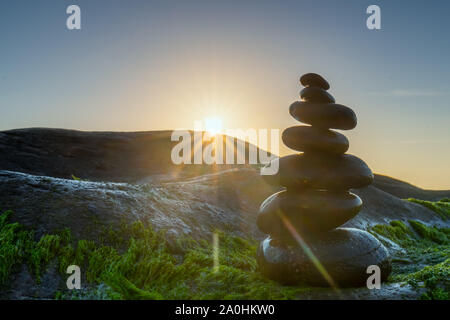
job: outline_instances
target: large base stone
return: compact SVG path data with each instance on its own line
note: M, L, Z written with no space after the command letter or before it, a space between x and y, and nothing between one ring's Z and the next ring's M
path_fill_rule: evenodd
M376 238L366 231L350 228L340 228L321 234L317 239L305 239L308 247L338 287L350 287L365 286L368 278L371 274L367 274L367 267L371 265L379 265L381 272L381 281L386 280L391 271L391 263L388 251ZM302 283L315 286L330 286L301 246L292 246L284 247L269 237L261 242L257 255L257 259L261 272L268 277L283 284L298 284Z

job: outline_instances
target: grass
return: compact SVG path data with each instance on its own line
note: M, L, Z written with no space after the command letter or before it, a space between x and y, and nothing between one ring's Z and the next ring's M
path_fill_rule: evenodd
M191 239L180 240L174 247L167 244L163 234L156 232L139 222L132 225L123 225L119 231L108 230L101 238L100 243L84 240L72 241L68 231L53 235L46 235L34 241L34 234L16 223L7 223L11 212L6 212L0 216L0 276L0 285L5 284L14 267L25 262L38 283L47 265L52 261L56 261L62 276L69 265L77 264L85 271L84 280L91 285L91 291L74 293L62 290L56 294L56 298L82 298L91 297L113 299L293 299L299 293L310 289L304 288L282 286L263 277L257 272L257 265L255 260L256 242L219 233L220 243L220 252L219 256L220 266L217 272L213 272L212 246L205 241L195 241Z
M80 178L75 176L75 175L72 174L71 176L73 180L77 181L81 181L81 179Z
M150 227L138 221L131 225L123 223L118 230L108 229L102 231L97 241L77 240L72 238L69 230L36 238L33 231L9 220L12 212L8 211L0 215L0 287L7 285L11 275L24 263L38 284L51 263L56 265L59 273L54 275L60 279L60 289L54 297L58 299L293 299L316 288L282 286L263 277L258 271L255 256L257 243L253 240L233 236L219 231L220 247L219 255L220 267L216 273L213 268L213 251L210 243L206 241L196 241L190 238L178 239L176 243L167 243L164 233L156 232ZM395 242L400 250L393 250L393 271L388 281L393 282L405 282L423 291L422 299L449 299L450 229L427 226L418 221L411 220L407 222L393 221L385 225L375 225L368 230L388 246ZM66 269L72 263L81 267L83 290L69 291L65 289ZM448 217L448 211L443 212Z
M12 212L11 211L7 211L0 216L0 285L7 280L14 265L20 262L24 254L25 244L30 242L28 233L20 230L21 228L18 223L8 223L8 219Z
M393 258L393 271L389 279L390 282L406 282L418 289L424 289L421 299L442 299L446 300L450 299L450 229L427 226L418 221L413 220L409 220L407 224L400 221L391 221L389 225L375 225L369 231L376 236L387 245L385 238L396 243L402 249L395 254Z
M421 298L427 300L450 300L450 259L447 259L441 263L432 266L428 266L417 272L410 274L404 276L402 280L406 281L414 287L419 288L426 288L426 292L422 296Z
M421 200L413 198L409 198L408 201L422 205L433 211L439 215L442 219L446 220L450 218L450 199L446 198L434 202L432 201Z

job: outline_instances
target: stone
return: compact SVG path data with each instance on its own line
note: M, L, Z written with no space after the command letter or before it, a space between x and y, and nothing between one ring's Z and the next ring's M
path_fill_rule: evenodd
M349 140L342 134L331 130L307 126L295 126L283 130L282 139L285 145L294 150L308 152L320 152L336 154L343 154L349 149Z
M269 237L262 241L257 252L257 259L261 272L266 276L285 285L304 284L315 286L325 286L348 287L365 286L369 275L366 271L368 266L375 265L380 267L382 281L386 280L391 270L391 262L388 251L376 238L366 231L350 228L339 228L325 233L314 239L304 240L297 246L281 246ZM324 276L319 270L324 270L329 277ZM312 256L307 254L312 252Z
M334 97L325 90L321 88L317 87L307 87L303 89L302 89L300 93L300 97L302 101L306 102L315 103L335 103L335 101Z
M301 84L306 87L317 87L321 88L327 91L330 87L329 83L321 76L315 73L308 73L301 76L300 81Z
M264 180L271 185L284 186L290 188L299 189L306 188L322 190L347 190L353 188L360 188L371 184L373 180L373 176L372 172L365 162L357 157L349 154L339 155L328 155L321 153L307 153L303 154L295 154L272 160L272 162L278 161L278 172L273 175L263 175ZM277 167L277 164L271 163L270 165ZM263 167L263 174L265 169Z
M290 114L298 121L322 128L331 128L345 130L350 130L356 127L357 123L357 117L353 110L343 105L331 103L329 104L315 104L298 101L291 104L289 110Z
M372 172L365 162L356 156L345 154L349 147L349 140L343 135L330 129L351 130L357 125L357 118L353 110L344 105L336 104L333 96L327 92L329 85L327 81L319 75L310 73L302 76L300 81L306 88L300 92L301 101L294 102L289 109L290 114L297 120L312 126L297 126L286 129L282 136L283 143L290 148L304 153L282 157L274 160L261 171L263 179L271 185L287 187L286 190L273 194L262 203L257 218L258 228L270 236L261 243L257 253L257 260L261 273L271 279L287 285L302 284L317 286L330 286L336 288L346 286L364 286L368 278L367 266L379 265L382 273L380 281L386 280L391 270L391 263L387 250L377 239L367 232L355 229L347 229L337 228L356 216L362 208L362 200L356 195L347 191L353 188L361 188L371 184L374 178ZM277 174L272 174L273 168L278 168Z
M310 190L306 190L300 193L285 190L272 195L262 203L257 219L258 228L265 233L269 234L274 238L285 240L292 240L290 229L285 224L289 223L301 237L315 233L325 232L338 227L357 215L362 206L362 201L358 196L349 192L334 192Z

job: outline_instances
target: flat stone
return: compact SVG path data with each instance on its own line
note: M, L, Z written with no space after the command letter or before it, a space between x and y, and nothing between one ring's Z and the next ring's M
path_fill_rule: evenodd
M303 284L318 286L355 287L365 286L369 275L366 271L368 266L375 265L380 267L382 281L386 280L391 271L391 262L389 254L385 247L373 236L369 232L351 228L339 228L328 232L315 239L305 240L302 244L309 249L308 253L300 246L280 246L269 237L262 241L257 252L257 259L260 270L266 277L286 285ZM318 269L324 270L329 277L324 276ZM309 256L309 251L315 257ZM319 266L312 261L319 262Z
M316 104L298 101L291 104L289 110L290 114L297 120L311 125L323 128L332 128L346 130L353 129L357 124L357 117L353 110L343 105L331 103L327 104Z
M299 191L297 190L290 191L281 191L270 196L262 204L257 219L257 224L260 230L278 239L285 240L285 243L293 242L292 231L286 224L288 224L296 230L294 231L302 236L310 235L314 233L325 232L340 226L358 214L362 207L362 201L357 195L347 192L335 192L308 190Z
M303 89L302 89L300 93L300 97L302 101L306 102L315 103L335 103L335 100L333 96L325 90L321 88L317 87L307 87Z
M306 87L317 87L321 88L327 91L330 87L329 83L321 76L315 73L308 73L301 76L300 81L301 84Z
M321 190L347 190L353 188L360 188L371 184L374 178L372 172L365 162L359 158L350 154L336 155L317 153L307 153L286 156L272 160L270 165L278 169L277 174L271 175L264 175L266 166L262 169L263 179L268 183L272 185L282 186L296 188L307 188Z
M343 154L349 149L349 140L342 134L331 130L306 126L294 126L283 131L282 138L285 145L294 150L308 152L321 152L337 154Z

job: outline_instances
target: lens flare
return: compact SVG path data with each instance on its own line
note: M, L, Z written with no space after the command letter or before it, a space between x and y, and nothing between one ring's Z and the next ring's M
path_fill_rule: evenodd
M300 246L319 272L324 278L330 286L336 293L341 294L338 287L332 278L319 260L314 254L310 248L300 235L292 224L282 212L278 209L278 213L282 221L293 237Z

